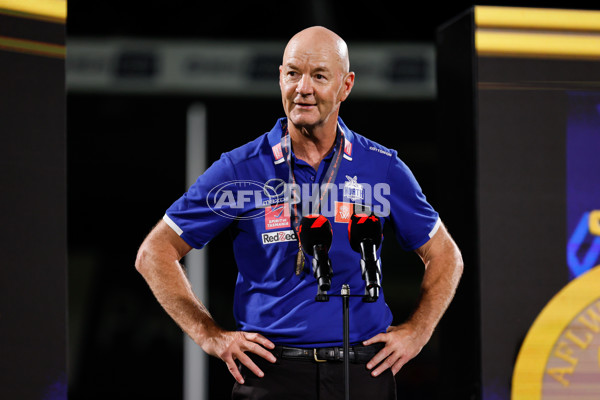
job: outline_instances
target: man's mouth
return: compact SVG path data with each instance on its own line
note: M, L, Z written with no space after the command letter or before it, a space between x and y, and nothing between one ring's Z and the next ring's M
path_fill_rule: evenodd
M297 102L293 103L297 106L302 107L312 107L316 105L311 103L306 103Z

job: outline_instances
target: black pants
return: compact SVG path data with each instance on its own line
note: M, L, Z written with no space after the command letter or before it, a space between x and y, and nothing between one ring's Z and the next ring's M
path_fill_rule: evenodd
M343 362L337 361L317 362L313 360L302 360L278 358L277 362L273 364L256 355L247 353L257 365L265 374L264 378L259 378L238 362L245 383L241 385L236 382L233 387L232 400L294 400L344 400L344 371ZM350 363L350 399L361 399L396 400L396 388L393 373L389 369L377 377L372 377L365 364Z

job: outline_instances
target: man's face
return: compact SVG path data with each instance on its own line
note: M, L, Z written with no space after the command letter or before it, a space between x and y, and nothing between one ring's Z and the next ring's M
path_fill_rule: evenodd
M340 103L347 98L353 83L354 74L345 72L342 63L332 44L312 41L299 40L287 46L284 56L283 63L280 67L280 85L284 110L290 122L299 128L312 128L320 126L327 122L333 114L337 119Z

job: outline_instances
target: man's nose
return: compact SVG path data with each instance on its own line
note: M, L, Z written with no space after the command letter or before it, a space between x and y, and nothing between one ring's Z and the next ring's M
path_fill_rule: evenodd
M308 75L304 74L298 83L296 90L296 92L302 95L312 94L312 88L313 90L311 79L312 78Z

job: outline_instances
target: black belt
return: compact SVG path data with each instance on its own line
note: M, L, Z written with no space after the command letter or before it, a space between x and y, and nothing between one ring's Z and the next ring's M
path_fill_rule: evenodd
M344 347L301 348L282 346L277 346L271 351L276 358L312 360L317 362L336 361L343 361L344 357ZM355 363L366 363L372 359L385 345L382 343L377 343L369 346L357 345L349 347L349 361Z

